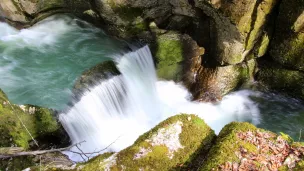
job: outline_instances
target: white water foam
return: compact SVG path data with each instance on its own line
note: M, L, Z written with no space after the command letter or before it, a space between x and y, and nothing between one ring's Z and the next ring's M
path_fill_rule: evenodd
M23 29L19 31L14 28L6 23L1 23L0 21L0 41L1 41L7 44L8 42L14 43L15 47L30 47L32 46L37 47L45 45L50 45L54 44L59 36L64 34L74 29L75 22L70 19L69 17L63 16L62 15L60 19L56 16L52 16L40 22L33 26L29 29Z
M81 144L81 149L85 152L94 152L109 147L103 152L110 151L119 151L131 145L139 136L153 127L160 122L171 116L181 113L196 114L203 119L218 133L223 126L232 121L249 121L257 124L259 121L259 111L257 107L248 97L249 91L241 91L225 96L221 102L217 104L195 102L191 101L191 95L183 86L172 81L157 81L155 70L151 54L149 48L146 46L136 51L129 53L120 58L117 58L117 65L122 74L106 81L102 82L84 95L79 102L74 105L67 113L61 113L59 119L70 136L72 143L86 142ZM71 159L81 161L81 157L72 153L67 153ZM74 151L78 151L75 147Z

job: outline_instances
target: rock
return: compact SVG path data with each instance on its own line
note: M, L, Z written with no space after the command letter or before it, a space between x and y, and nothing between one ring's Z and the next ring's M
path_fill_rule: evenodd
M295 1L282 0L279 11L279 14L276 23L275 32L273 40L270 47L270 54L273 60L276 61L285 66L291 68L295 70L299 70L304 71L304 12L304 0L293 0Z
M295 166L286 166L292 170L299 161L303 158L304 146L300 144L296 143L291 143L282 136L279 136L271 132L261 129L257 128L251 124L247 123L232 122L224 127L221 131L215 143L210 150L207 156L207 160L204 161L200 169L201 170L277 170L284 165L284 162L291 156L295 156Z
M8 147L15 146L22 147L25 149L29 149L31 146L32 136L37 140L40 145L40 149L44 146L54 146L61 144L65 139L65 133L58 123L54 117L53 111L48 109L30 105L25 105L25 112L18 106L10 103L5 94L0 90L0 105L1 103L0 112L0 147ZM31 133L31 137L27 131L27 129ZM29 110L31 110L31 114L30 115ZM35 109L33 112L33 107Z
M195 99L200 99L198 100L209 102L209 101L213 102L221 99L225 95L234 90L235 90L248 82L252 81L254 75L256 70L256 63L254 59L237 65L222 66L224 67L209 68L201 66L196 74L193 79L195 83L190 88L191 91Z
M33 156L29 156L15 157L8 160L0 160L0 169L12 171L19 171L24 170L26 171L26 169L33 171L38 171L43 170L45 171L52 170L54 165L59 166L63 168L73 168L73 162L68 159L68 157L60 152L54 152L52 153L46 153L41 155Z
M257 74L257 80L268 87L269 88L277 91L284 92L292 96L304 99L304 74L303 72L287 69L285 69L279 66L278 66L271 63L260 67L262 68L260 70Z
M79 79L75 82L73 92L76 96L83 94L85 91L89 90L89 88L99 83L100 81L105 80L106 80L112 77L120 74L114 62L112 61L105 61L82 73L82 74Z
M198 57L204 53L203 48L200 48L193 39L189 36L185 34L181 34L177 32L167 32L163 34L162 33L158 34L155 42L150 46L152 50L153 56L155 57L156 63L157 73L158 77L162 79L179 81L183 79L183 77L186 83L188 75L193 75L195 71L190 71L189 68L191 68L193 58Z
M215 39L215 47L214 45L217 60L220 65L230 65L240 63L245 60L263 56L265 54L269 41L269 34L265 28L268 23L268 19L277 2L276 0L266 0L256 1L248 0L228 1L206 0L195 0L195 6L201 9L203 13L212 18L210 26L212 26L212 31Z
M63 129L58 123L54 117L54 113L52 110L31 105L22 105L21 107L17 105L11 104L8 99L4 92L0 90L0 151L9 147L16 147L16 149L29 150L27 149L34 150L38 149L32 140L31 136L37 141L39 145L39 149L54 148L69 144L69 140L67 135ZM40 159L48 158L48 156L52 154L46 154L39 156L34 157L32 156L26 156L16 157L9 159L0 159L0 170L7 170L18 171L31 166L40 164ZM59 160L61 153L54 157L53 160L57 159ZM26 131L28 130L31 135Z
M13 0L5 0L0 5L0 11L3 11L2 14L6 20L8 22L18 28L28 27L38 22L51 15L59 13L72 13L80 17L87 16L84 12L91 9L91 5L90 2L83 0L72 1L60 0L21 0L17 1Z
M8 0L7 0L0 3L0 15L4 15L1 17L5 18L3 20L13 21L14 22L9 22L12 24L17 27L18 27L23 24L29 22L29 21L26 17L22 12L19 6L14 3L14 1Z
M96 9L98 10L99 14L106 24L104 28L105 29L112 34L124 38L130 38L148 29L147 25L148 26L142 15L143 13L143 8L153 4L156 1L148 2L144 1L145 5L142 4L142 2L134 0L128 1L112 0L108 1L100 0L95 0Z
M304 170L304 160L303 160L299 162L298 162L294 170L296 171L300 171Z
M199 154L202 155L209 149L212 141L215 137L214 131L210 129L210 127L205 124L203 120L194 115L183 115L185 114L172 117L161 123L150 131L139 137L133 145L117 153L109 153L98 156L78 167L81 170L87 171L96 170L170 170L186 168L189 164L194 165L194 160Z

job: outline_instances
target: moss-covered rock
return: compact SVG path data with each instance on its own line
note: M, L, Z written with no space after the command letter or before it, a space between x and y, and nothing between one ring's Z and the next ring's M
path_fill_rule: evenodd
M23 147L19 149L27 150L31 149L33 150L37 149L37 148L33 141L32 137L36 140L39 145L39 149L56 147L60 147L62 145L67 145L68 139L64 130L60 126L54 117L54 111L36 106L30 105L20 105L20 106L12 104L2 90L0 90L0 140L0 154L2 149L6 149L10 147ZM36 157L32 156L24 156L20 157L16 157L7 159L0 159L0 170L6 170L19 171L28 167L35 165L40 162L40 156ZM48 158L47 155L42 155L43 157Z
M304 6L304 0L293 0L295 1L282 0L279 11L278 17L276 21L275 33L274 38L271 44L270 50L270 54L273 60L277 61L281 64L291 68L299 70L304 71L304 12L303 14Z
M148 30L147 20L144 19L143 15L143 11L145 7L145 6L136 5L136 4L135 0L129 1L107 0L108 1L98 0L95 3L97 11L98 9L99 14L106 24L104 28L105 29L112 34L119 37L127 38L131 38L136 36L136 35Z
M268 87L272 89L277 91L284 92L292 96L304 99L304 74L303 72L286 69L273 65L273 66L266 65L261 68L257 75L257 80Z
M73 91L76 96L83 93L83 92L87 91L90 87L95 85L99 83L100 81L109 79L110 77L115 76L120 74L120 73L115 64L113 61L105 61L82 73L82 74L79 79L75 82Z
M1 90L0 95L0 102L1 106L0 115L0 136L1 140L0 143L0 147L6 147L17 146L25 148L23 149L28 149L32 140L31 136L38 139L41 137L51 136L59 131L60 127L55 119L52 111L48 109L38 107L29 105L25 106L18 106L10 103L5 94Z
M269 19L273 10L278 2L277 0L268 0L254 1L250 0L228 1L195 0L195 6L201 9L205 14L213 19L209 24L212 28L210 36L215 39L213 49L206 49L211 50L216 54L215 58L220 65L234 65L250 59L263 56L266 52L270 38L269 26L270 28Z
M304 170L304 160L303 160L299 162L298 162L295 168L294 167L294 171L300 171Z
M289 169L293 169L297 163L300 165L299 161L303 158L304 146L299 146L291 144L282 136L279 136L273 133L257 128L251 124L245 123L234 122L225 126L221 131L215 143L210 150L208 154L207 159L202 165L200 170L270 170L284 169L281 166L285 165Z
M82 170L88 171L95 170L162 170L176 170L186 168L190 165L195 168L195 160L199 155L203 155L210 147L211 143L215 137L214 131L210 129L210 127L205 124L203 120L194 115L187 115L183 114L172 117L161 123L150 131L139 137L133 145L117 153L98 156L79 167Z
M162 79L180 81L184 78L188 78L190 75L194 76L193 66L192 66L194 58L200 57L204 52L196 43L191 37L185 34L181 34L177 32L168 32L163 34L158 30L153 30L158 32L155 43L151 44L152 51L153 51L156 62L157 73L158 77ZM186 79L183 80L186 81Z

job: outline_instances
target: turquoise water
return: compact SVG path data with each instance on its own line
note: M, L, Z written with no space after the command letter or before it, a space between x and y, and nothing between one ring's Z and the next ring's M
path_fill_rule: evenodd
M293 98L274 93L267 92L269 93L254 92L250 97L257 105L260 111L260 123L256 126L266 129L279 133L282 132L290 135L294 140L299 141L304 141L304 106L303 101Z
M121 52L126 47L126 43L108 36L101 30L85 22L73 17L60 15L51 17L31 28L19 31L11 27L5 23L0 23L0 88L3 89L13 103L20 104L33 104L59 110L64 109L71 98L71 91L76 79L80 76L82 72L105 60L109 60L115 55ZM255 120L255 124L259 127L267 129L276 132L284 132L289 134L296 140L300 139L299 135L301 130L304 132L304 105L302 101L272 93L264 93L253 91L240 92L234 98L226 99L221 106L211 105L205 106L206 110L200 112L208 114L214 112L210 110L213 110L224 114L231 113L231 117L221 118L227 122L231 120L241 120L238 116L248 115ZM169 86L170 88L164 90L161 97L171 103L178 99L168 98L168 96L183 94ZM194 112L204 109L187 101L190 110ZM166 87L171 83L162 83L161 87ZM244 100L244 103L237 103L237 100ZM174 110L182 106L176 105ZM302 142L304 138L302 132ZM241 110L237 110L238 106Z
M28 103L55 109L63 109L70 98L71 90L76 79L80 76L82 72L105 60L109 60L112 55L118 53L125 45L122 41L116 40L105 35L103 31L94 27L87 23L79 20L70 16L64 16L60 15L51 17L29 29L18 31L9 26L5 23L0 23L0 88L6 92L12 102L19 104L28 104Z

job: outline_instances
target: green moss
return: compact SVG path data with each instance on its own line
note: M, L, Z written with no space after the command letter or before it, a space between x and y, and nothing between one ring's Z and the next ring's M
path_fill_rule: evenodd
M1 103L0 105L0 112L2 112L3 111L3 107ZM0 113L0 114L1 114L2 113Z
M148 23L141 18L141 16L143 13L143 9L135 7L130 6L132 5L126 4L118 4L113 0L109 0L108 3L115 14L117 14L119 18L121 18L124 23L122 26L119 23L118 25L120 28L121 36L124 37L131 37L136 35L146 30L148 30Z
M275 28L275 33L271 42L270 53L271 57L276 61L290 68L296 69L304 71L304 35L303 31L301 31L299 26L303 24L303 19L301 19L304 7L304 0L296 0L290 1L286 0L282 0L280 5L279 14L276 22L277 24Z
M299 162L298 162L295 168L294 167L294 171L303 171L304 169L304 160L303 160Z
M34 111L36 129L38 132L36 133L40 135L38 136L43 136L49 133L51 133L57 131L59 128L59 126L57 122L53 116L53 111L50 110L45 108L41 108L37 106L29 105L26 107L31 108L29 107L35 108L35 113Z
M0 171L6 171L4 170L13 171L20 171L24 169L35 165L35 162L33 162L33 157L29 156L24 156L20 157L15 157L11 159L7 160L0 160Z
M183 61L183 46L182 41L177 33L171 32L173 33L168 33L164 35L159 36L157 39L157 50L155 55L157 62L157 73L159 78L161 78L169 80L176 80L180 79L181 65L180 63Z
M272 67L273 66L265 66L258 72L257 79L259 81L270 88L279 91L287 93L292 96L304 99L304 73L297 71L290 70Z
M304 49L304 34L299 34L298 36L290 40L289 41L289 45L283 44L287 47L281 48L283 49L278 49L280 57L279 55L278 58L280 58L280 62L285 65L290 66L294 68L299 69L304 71L304 61L303 57ZM288 50L285 49L288 47Z
M290 144L294 143L294 141L289 135L282 132L280 132L282 138L288 142Z
M189 163L194 168L194 159L199 155L205 155L200 152L206 152L210 147L211 143L215 137L214 131L210 129L210 127L206 125L204 121L194 115L188 115L182 114L170 118L164 121L148 132L139 137L133 145L110 157L115 158L115 163L110 167L112 171L113 170L137 170L141 169L148 170L178 170L183 168L189 168ZM168 155L169 150L167 146L163 145L152 145L148 140L152 137L156 135L160 129L166 130L171 128L172 124L176 124L180 122L182 123L182 131L179 135L179 140L183 148L179 148L178 150L173 153L172 159L169 158ZM83 170L104 170L107 163L104 163L105 156L101 155L90 161L84 166ZM134 157L139 153L142 148L148 150L147 154L135 159Z
M163 66L159 64L158 67L157 72L158 78L161 78L167 80L181 80L181 78L182 66L179 64L168 65L162 64L165 66Z
M0 136L1 140L0 143L0 147L8 147L14 144L21 147L25 148L29 148L28 141L32 139L31 138L28 134L20 121L21 120L27 127L31 134L36 135L34 119L34 117L35 116L24 113L18 106L8 104L8 101L5 101L7 105L3 105L3 109L0 112ZM13 107L14 109L10 108Z
M259 4L259 5L257 8L256 15L256 19L254 22L253 29L252 27L248 37L249 35L247 43L246 41L246 45L245 49L247 50L249 50L253 49L257 41L257 39L259 39L264 26L266 23L267 17L271 12L276 3L276 0L267 0L264 2ZM250 24L252 23L247 23Z
M201 170L211 170L215 169L216 170L219 166L224 164L229 161L230 162L240 162L240 160L235 153L235 152L240 150L240 147L242 147L248 151L250 153L257 153L257 147L252 144L246 142L239 139L237 136L238 133L243 132L251 131L254 132L258 130L263 132L265 130L259 129L257 129L254 125L247 123L232 122L224 127L219 134L215 144L212 147L208 154L207 159L203 164L201 167Z
M265 55L268 49L268 48L270 41L269 36L266 34L264 34L262 38L261 42L258 48L257 55L257 57L261 57Z
M104 161L106 159L113 155L115 153L104 153L104 154L97 156L93 158L89 161L86 163L82 163L78 165L78 167L82 167L82 169L80 170L87 171L99 170L100 166L100 163Z
M139 8L135 8L128 5L120 5L115 3L114 0L109 0L108 2L114 12L118 14L120 18L121 18L126 21L132 21L137 17L142 15L143 10Z
M42 108L36 106L35 109L36 109L34 114L31 114L22 110L19 106L11 104L8 100L5 94L0 90L0 103L2 107L2 110L0 110L0 147L9 147L13 145L19 146L28 149L29 147L29 143L32 139L27 131L28 130L34 138L48 134L54 132L59 129L59 127L50 110ZM35 107L33 106L28 106L27 109L30 107ZM26 131L24 124L27 129Z
M277 170L280 171L289 171L289 170L288 166L284 165L282 166Z

